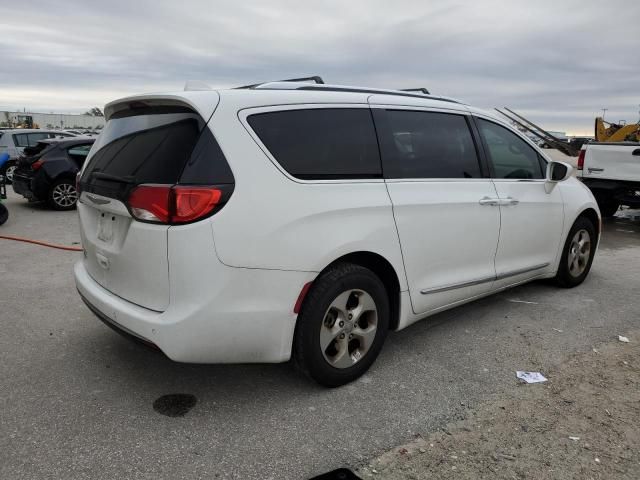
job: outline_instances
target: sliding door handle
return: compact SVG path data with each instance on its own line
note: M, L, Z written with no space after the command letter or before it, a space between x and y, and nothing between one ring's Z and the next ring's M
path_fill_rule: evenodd
M485 196L479 200L479 204L485 206L495 206L499 205L499 203L500 199L496 198L491 198L487 196Z

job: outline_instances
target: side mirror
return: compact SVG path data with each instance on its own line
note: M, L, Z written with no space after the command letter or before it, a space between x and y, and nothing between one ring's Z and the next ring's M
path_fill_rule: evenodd
M549 182L555 183L563 181L571 177L573 171L573 167L567 163L561 162L551 161L547 166L546 177L546 181Z

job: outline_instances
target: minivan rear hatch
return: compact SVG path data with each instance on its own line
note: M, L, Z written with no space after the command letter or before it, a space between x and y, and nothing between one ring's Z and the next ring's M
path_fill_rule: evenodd
M78 204L82 242L85 252L84 264L90 276L103 287L114 294L135 304L157 311L163 311L168 307L170 295L168 254L167 249L168 224L149 223L134 219L127 201L132 191L141 185L174 185L180 183L187 164L193 163L192 158L201 149L197 146L211 135L204 118L190 105L173 102L167 106L151 100L133 102L112 114L92 149L79 179L80 198ZM190 183L199 183L197 178Z

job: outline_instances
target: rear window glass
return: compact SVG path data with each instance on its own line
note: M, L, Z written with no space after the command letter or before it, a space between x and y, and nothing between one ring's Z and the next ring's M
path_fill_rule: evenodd
M45 149L54 147L51 145L53 144L42 142L38 142L36 145L28 147L25 148L23 152L25 156L32 156L37 155L43 152L44 152Z
M381 177L382 172L375 131L371 114L368 108L343 108L339 109L303 109L271 112L255 114L248 117L249 124L272 155L289 174L301 179L310 179L373 178Z
M200 116L179 106L172 114L169 108L146 109L142 112L128 111L110 119L92 147L81 181L86 190L108 196L122 197L133 186L146 183L159 184L174 184L178 183L205 184L233 183L233 177L224 156L213 135Z
M92 173L98 172L130 180L135 183L158 183L167 184L177 182L179 175L197 140L200 128L198 120L187 114L167 114L161 115L122 118L109 121L86 170L83 176L83 181L91 178Z
M477 178L482 177L474 141L465 117L461 115L432 112L401 110L375 110L375 119L379 134L385 177L390 178Z

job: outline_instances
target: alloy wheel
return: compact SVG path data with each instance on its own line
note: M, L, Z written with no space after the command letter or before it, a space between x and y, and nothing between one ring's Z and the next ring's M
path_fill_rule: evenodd
M75 188L73 185L65 183L60 183L53 188L52 194L52 198L55 204L61 207L66 208L73 206L77 200L77 193Z
M569 273L574 277L579 277L586 269L590 257L591 245L591 241L589 233L584 228L576 232L572 239L568 254Z
M320 347L326 361L332 366L339 369L349 368L362 359L368 352L372 346L376 337L378 321L378 312L375 302L370 294L361 290L353 289L344 292L337 296L330 305L324 317L320 334Z
M11 165L6 168L5 175L5 177L8 183L12 183L13 181L14 173L17 167L15 165Z

